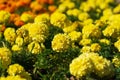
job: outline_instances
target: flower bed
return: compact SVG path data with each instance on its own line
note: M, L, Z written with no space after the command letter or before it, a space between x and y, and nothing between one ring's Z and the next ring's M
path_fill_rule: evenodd
M8 0L0 0L0 80L120 80L120 17L120 4L112 0L54 0Z

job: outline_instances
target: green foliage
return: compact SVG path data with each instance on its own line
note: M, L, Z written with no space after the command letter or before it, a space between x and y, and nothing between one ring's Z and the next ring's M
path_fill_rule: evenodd
M5 73L6 70L3 66L1 60L0 61L0 76L6 75L6 71Z
M36 55L33 54L23 49L22 51L18 52L12 52L12 63L11 64L17 63L23 66L24 66L25 70L29 72L30 73L32 73L34 62L35 64L36 59Z
M49 28L49 35L46 40L44 44L45 44L46 48L51 49L51 42L54 36L55 35L59 33L63 33L63 30L60 28L50 25Z
M114 47L114 50L112 46L114 45L110 44L111 45L103 44L101 42L100 46L101 44L101 51L99 53L100 55L110 60L111 60L115 52L114 53L115 49Z
M70 49L66 52L62 53L58 53L51 50L52 49L47 49L42 53L39 54L37 58L37 61L35 63L34 68L35 66L34 73L36 75L33 75L37 78L36 79L40 78L38 79L42 80L40 79L45 80L49 80L47 79L54 80L66 80L67 77L70 77L69 68L69 64L71 63L72 59L78 56L79 54L79 49L77 48L74 48Z
M120 67L118 68L116 68L116 75L115 80L120 80Z

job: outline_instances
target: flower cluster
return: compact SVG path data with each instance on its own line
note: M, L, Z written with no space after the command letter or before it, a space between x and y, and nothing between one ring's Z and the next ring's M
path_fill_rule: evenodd
M10 13L6 11L0 11L0 24L4 24L8 22L10 17Z
M90 78L96 78L95 80L99 79L98 78L107 80L111 78L115 80L118 80L119 76L120 62L120 56L119 58L120 49L120 4L115 2L114 0L57 0L8 0L10 1L4 0L0 0L0 61L2 66L6 69L3 71L0 65L0 72L4 71L0 75L5 76L0 78L0 80L12 79L21 80L32 80L28 72L23 68L28 66L28 70L31 74L34 80L40 80L53 79L59 80L56 77L57 73L59 73L61 77L65 72L64 77L68 78L68 72L70 72L72 77L76 79L76 78L86 80ZM27 63L27 60L29 64L20 64L23 62ZM59 60L61 64L56 64ZM67 71L69 65L70 71ZM60 59L62 56L63 60ZM7 70L8 74L5 72ZM57 54L62 53L64 54ZM74 57L79 56L76 58ZM35 79L38 78L40 79ZM60 79L63 80L65 79Z
M50 19L50 15L47 13L42 13L44 14L37 15L34 20L35 23L43 23L48 24Z
M93 38L91 37L97 38L101 37L101 32L99 28L99 27L96 26L92 24L91 24L84 26L82 30L83 36L83 38Z
M33 41L37 41L41 43L44 42L45 42L45 40L47 37L49 32L48 27L46 24L40 23L35 23L31 24L31 25L28 30L29 32L29 38L30 36Z
M18 75L19 76L22 78L25 78L27 80L32 80L28 72L25 71L24 67L18 64L14 64L10 65L7 71L10 76L14 76L14 77Z
M35 54L40 53L45 49L45 47L42 42L40 45L38 42L34 41L32 42L29 44L28 43L28 48L29 52L31 52Z
M69 36L68 36L65 34L58 33L60 34L56 34L53 39L52 42L52 49L57 52L64 52L69 49L71 42Z
M18 75L14 76L10 76L4 77L0 77L0 80L28 80L24 78L22 78Z
M4 34L5 40L12 44L14 44L14 42L16 38L16 33L14 28L7 28L6 30L5 28Z
M53 25L58 27L63 28L69 25L70 23L70 22L65 14L64 14L60 12L55 12L51 15L50 20L51 24L53 24Z
M113 76L114 74L114 70L112 64L109 60L106 59L101 56L98 55L98 53L88 52L89 53L84 53L82 54L78 57L72 60L72 63L70 65L70 73L78 78L81 78L87 75L88 75L93 72L94 73L100 77L111 76L109 75Z
M115 67L119 68L120 66L120 56L119 55L115 55L113 59L112 58L112 63L113 63Z
M88 75L91 71L92 73L93 67L92 62L88 55L87 54L83 54L78 57L72 60L72 63L70 65L70 73L78 78L83 78L81 77Z

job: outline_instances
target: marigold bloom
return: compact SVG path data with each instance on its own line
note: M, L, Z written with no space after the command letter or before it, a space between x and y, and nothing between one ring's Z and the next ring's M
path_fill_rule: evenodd
M116 30L117 32L116 28L112 27L113 26L109 26L107 27L102 31L104 36L109 37L113 37L111 36L115 37L117 33Z
M67 1L62 2L58 7L57 11L61 12L65 12L67 9L71 9L75 8L75 3L69 0L65 0Z
M58 33L60 34L56 34L53 39L52 42L52 49L57 52L65 52L70 46L71 42L69 37L67 36L69 35Z
M26 80L32 80L28 72L25 71L24 67L18 64L14 64L10 65L7 71L10 76L17 76L17 75ZM18 80L17 78L16 80Z
M116 68L119 68L120 66L120 56L119 55L115 55L112 60L112 62Z
M8 22L10 17L10 13L2 10L1 12L0 10L0 24L3 24Z
M5 40L12 44L13 44L16 38L16 33L14 28L6 28L4 32L4 34Z
M42 13L44 14L37 15L34 20L35 23L43 23L47 24L49 22L50 18L49 14L47 13Z
M109 24L103 31L103 35L107 37L117 38L119 36L120 32L120 22L119 24L120 20L118 17L120 17L120 14L115 14L111 16L110 16L107 23Z
M120 11L120 4L118 4L113 10L114 13L119 13Z
M32 41L29 35L29 31L28 30L32 23L28 23L24 25L17 29L16 32L18 38L18 42L15 43L19 44L18 43L20 44L25 43L23 44L27 44ZM23 38L23 43L22 41ZM20 43L19 41L20 39ZM17 38L16 37L16 39L17 39ZM21 40L21 38L22 38L22 39Z
M0 77L0 80L28 80L24 78L23 78L19 75L15 75L17 76L10 76L4 77Z
M114 43L114 45L118 50L120 53L120 39Z
M27 13L23 13L20 17L20 20L24 21L25 23L30 22L34 21L33 20L33 19L32 15L31 15Z
M12 51L21 51L23 48L20 46L16 44L15 43L12 47Z
M110 61L105 58L104 58L97 53L91 52L87 52L89 53L84 53L82 54L78 57L72 60L72 63L70 65L70 73L78 78L82 78L83 76L87 76L87 74L94 73L100 77L106 77L107 76L112 77L114 74L114 68Z
M89 46L83 46L80 52L84 53L88 53L91 52L91 47Z
M97 53L90 53L92 54L89 53L92 61L94 65L94 73L100 77L110 76L108 77L110 77L114 75L114 68L111 62L105 58L104 59L101 55L100 57Z
M24 72L25 71L24 67L18 64L14 64L10 65L7 71L9 75L13 76L18 75Z
M99 28L99 27L96 26L92 24L90 24L85 26L82 28L83 39L84 38L100 38L101 36L101 32Z
M16 38L15 42L18 46L22 46L24 42L23 38L19 36L17 37Z
M69 24L69 26L67 26L64 28L63 29L64 32L67 33L77 30L78 26L79 26L79 22L76 22Z
M42 52L45 48L46 47L42 44L44 43L40 43L33 41L35 42L30 42L32 43L28 44L28 48L29 52L33 53L34 54L38 54Z
M47 37L49 33L49 30L47 25L42 23L35 23L31 24L31 25L28 30L29 32L29 38L30 36L32 40L35 41L40 42L40 43L44 42Z
M100 43L104 43L105 44L110 45L110 41L107 39L100 39L100 41L99 39Z
M85 13L81 13L78 15L78 19L81 21L83 21L89 18L89 14L84 12Z
M71 40L71 41L75 42L80 40L82 36L81 32L73 31L69 33L68 36L70 36Z
M90 58L89 58L87 54L81 54L80 56L72 60L72 63L69 65L70 69L70 73L78 78L82 78L83 76L87 76L86 75L91 73L93 68L92 62Z
M101 50L101 46L97 43L93 43L92 45L91 43L91 51L96 52L100 51Z
M5 68L9 67L8 66L11 62L11 58L12 54L10 50L8 48L4 47L0 48L0 60L2 64L3 67Z
M81 41L80 39L79 45L86 46L84 45L89 45L93 42L92 41L91 39L82 39Z
M80 15L80 10L75 8L73 9L71 11L71 9L67 11L67 15L78 17L79 13Z
M70 20L68 20L66 15L62 13L58 12L55 12L51 14L50 21L52 25L53 23L53 25L58 27L63 28L69 25L70 24Z

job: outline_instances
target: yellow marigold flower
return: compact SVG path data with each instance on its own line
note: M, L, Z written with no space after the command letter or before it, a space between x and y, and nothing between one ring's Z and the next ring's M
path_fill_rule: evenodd
M28 45L28 49L30 53L31 51L33 54L37 54L41 52L45 49L45 47L42 42L41 44L39 43L34 41L32 42Z
M114 68L111 62L105 58L104 59L101 55L100 57L98 53L87 53L89 54L94 66L94 73L100 77L110 76L108 77L110 77L114 75Z
M68 36L70 36L71 41L75 42L76 41L80 41L80 40L82 36L81 32L73 31L69 33Z
M114 74L114 68L111 62L105 58L104 58L97 53L91 52L87 52L89 53L85 53L81 54L78 58L73 59L71 64L70 65L70 73L75 76L79 78L84 77L82 76L87 76L87 74L90 74L92 72L99 76L100 77L106 77L107 76L112 77Z
M120 31L120 22L119 24L120 20L118 17L120 17L120 14L116 14L111 16L110 17L108 23L109 25L116 29L119 34Z
M104 21L101 20L101 17L100 19L95 21L95 26L97 26L101 28L104 27L104 26L106 22L106 20Z
M92 41L91 39L82 39L81 41L80 39L79 45L86 46L84 45L89 45L93 42Z
M102 9L102 10L109 7L110 6L106 3L101 3L101 5L99 5L100 9Z
M102 31L104 36L109 37L114 37L114 39L117 35L116 36L117 32L116 28L112 27L113 26L109 26L107 27Z
M64 4L60 4L57 9L56 11L59 12L65 12L67 10L67 6Z
M120 53L120 39L114 43L114 45L118 50Z
M24 67L18 64L13 64L11 65L10 65L7 71L10 76L13 76L18 75L24 72L25 72L25 71Z
M113 13L119 13L120 11L120 4L119 4L113 9Z
M64 32L67 33L77 30L78 26L79 26L79 22L73 22L71 25L67 26L64 28L63 29Z
M18 64L14 64L10 65L7 71L10 76L17 76L17 75L26 80L32 80L32 78L31 78L29 73L25 71L24 67ZM16 80L18 80L17 78Z
M80 6L80 10L85 11L83 12L87 12L91 10L92 8L90 7L93 7L86 2L82 2ZM94 7L94 4L93 5Z
M65 12L66 10L75 8L75 3L69 0L65 0L64 2L62 1L63 2L59 5L57 10L55 11L61 12Z
M112 62L116 68L119 68L120 66L120 56L119 55L115 55L112 60Z
M33 24L32 23L28 23L24 25L17 29L16 32L17 36L19 36L24 38L24 37L28 36L28 31L29 27Z
M19 76L21 75L17 75L15 76L10 76L4 77L0 77L0 80L28 80Z
M11 62L11 56L12 56L11 52L8 48L4 47L0 48L0 60L2 64L3 67L5 68L9 67L8 66Z
M12 46L12 50L15 51L21 51L23 48L20 46L16 44Z
M80 15L80 10L76 8L75 8L71 10L69 10L67 11L67 15L78 17L79 13Z
M20 19L26 23L28 22L32 22L33 20L33 19L32 15L31 15L27 13L23 13L20 17Z
M80 52L85 53L91 52L91 47L89 46L83 46Z
M88 74L92 72L93 68L92 62L90 58L89 58L87 54L81 54L80 56L72 60L72 62L69 66L70 73L78 78L82 78L82 77L87 75Z
M89 14L85 12L82 12L84 13L80 13L78 16L78 19L81 21L83 21L89 18Z
M8 22L10 17L10 13L2 10L1 12L0 10L0 24L3 24Z
M92 24L91 24L84 26L82 30L83 38L92 38L90 37L96 38L100 38L101 36L101 32L99 28L99 27L96 26Z
M32 40L35 41L40 42L40 43L44 42L47 37L49 32L48 27L46 24L40 23L35 23L31 24L31 25L28 30L29 32L29 38L30 36Z
M96 52L100 51L101 50L101 46L97 43L93 43L92 45L91 43L91 51Z
M71 9L75 7L75 3L71 1L64 1L64 4L68 7L66 8Z
M70 37L69 39L68 35L59 33L60 34L56 34L53 39L52 42L52 49L57 52L63 52L67 50L70 46L71 42L70 41Z
M108 24L109 24L103 31L104 36L116 38L119 36L120 32L120 19L117 17L120 17L120 14L115 14L111 16L110 17L108 20Z
M51 14L50 20L51 24L58 27L63 28L67 26L71 23L70 20L68 20L66 15L62 13L59 12L55 12Z
M110 45L110 41L107 39L100 39L100 41L99 39L100 43L104 43L105 44Z
M29 30L28 32L30 25L31 27L32 23L28 23L24 25L16 30L17 38L18 36L22 38L23 38L24 45L25 44L27 44L32 41L29 35ZM21 39L21 41L22 41L22 40Z
M23 38L19 36L15 39L17 40L15 42L18 46L22 46L24 41L23 42Z
M13 44L16 38L16 33L14 28L6 28L4 32L4 34L5 40L12 44Z
M37 23L48 23L50 19L50 15L48 13L44 13L42 14L41 14L35 17L34 22Z
M83 21L84 26L87 25L88 25L93 23L93 19L87 19Z
M101 16L99 20L100 20L100 23L105 24L107 24L108 19L109 21L109 16L103 16L105 15Z
M104 16L111 16L113 13L111 8L108 8L104 10L103 13Z

